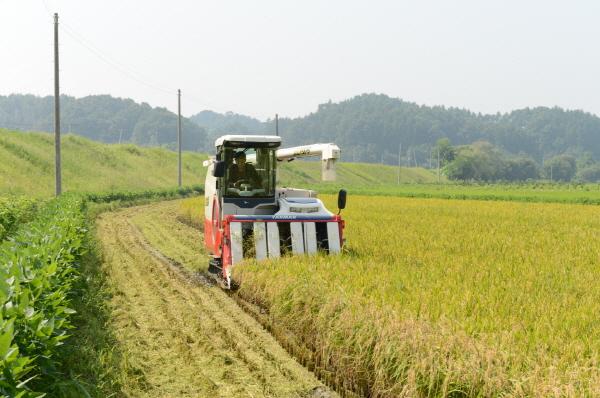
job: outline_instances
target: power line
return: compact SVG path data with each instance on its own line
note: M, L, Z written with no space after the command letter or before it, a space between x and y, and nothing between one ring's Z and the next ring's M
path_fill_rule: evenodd
M176 92L176 90L159 86L146 80L133 71L129 68L122 66L122 64L112 60L95 47L87 43L83 38L78 36L74 31L63 22L62 30L69 36L85 48L95 55L102 61L125 76L135 81L152 89L168 94L172 94Z
M177 89L157 84L127 64L118 61L115 57L111 56L106 52L102 50L91 41L78 32L73 26L65 22L63 17L59 28L67 35L98 58L107 65L114 69L126 77L137 82L147 87L170 96L177 92ZM229 108L220 104L215 103L191 94L186 89L186 100L200 105L206 108L211 108L215 110L225 111ZM50 10L45 0L41 0L44 6L49 15L53 15Z
M95 45L89 40L79 33L72 26L65 22L64 23L64 17L61 22L60 29L69 36L105 63L126 76L150 88L169 94L174 94L177 90L173 88L169 88L158 85L151 82L129 66L119 62ZM45 0L42 0L44 7L51 16L52 14Z
M64 22L62 22L62 28L66 34L72 38L109 66L116 70L125 76L147 87L163 93L171 95L177 92L177 89L161 86L151 82L140 73L121 62L116 61L113 56L111 57L94 45L88 40L78 33L70 26ZM213 109L227 109L225 107L187 93L186 94L186 99L191 102L194 102Z

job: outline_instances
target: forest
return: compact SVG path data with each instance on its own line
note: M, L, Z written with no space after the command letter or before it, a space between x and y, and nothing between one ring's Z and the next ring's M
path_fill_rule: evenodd
M177 131L177 115L164 108L152 107L146 103L137 103L130 99L117 98L107 95L92 95L80 98L63 95L61 99L61 132L72 133L105 143L130 143L146 146L158 146L176 149ZM54 101L52 96L42 97L31 95L14 94L7 96L0 96L0 127L16 130L53 132L54 127ZM182 128L185 132L182 142L183 150L204 151L208 150L205 130L186 118L182 118Z
M600 176L600 118L587 112L543 107L527 108L510 112L487 115L457 108L438 106L425 106L380 94L363 94L338 103L329 102L319 105L316 111L304 117L279 119L279 131L287 146L318 142L336 142L343 150L343 160L348 161L393 164L400 162L403 166L437 167L437 148L440 141L453 147L453 159L440 159L446 175L455 180L508 181L544 178L559 181L578 179L582 181L597 181ZM268 120L259 125L258 120L231 113L201 117L202 113L191 118L216 136L229 131L239 133L244 122L247 133L273 133L275 128L274 120Z
M542 179L557 181L599 181L600 174L600 117L578 110L541 107L520 109L509 113L483 114L452 107L420 105L381 94L363 94L337 103L329 101L319 105L316 111L303 117L279 119L279 132L287 146L321 142L334 142L341 147L343 161L377 163L410 167L437 168L439 144L443 144L440 167L449 178L459 180L492 181L514 181ZM166 109L106 95L94 95L81 98L61 96L62 131L75 133L105 143L131 143L147 146L159 146L172 149L176 147L177 116ZM221 113L205 110L183 120L183 150L210 152L215 138L223 134L275 134L275 121L271 119L265 121L232 112ZM0 96L0 127L22 130L53 131L53 98L28 95Z

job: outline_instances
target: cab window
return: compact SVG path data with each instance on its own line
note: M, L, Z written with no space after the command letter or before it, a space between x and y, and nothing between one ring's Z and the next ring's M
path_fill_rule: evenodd
M223 195L227 197L272 197L275 193L275 170L276 166L275 151L273 148L224 148L220 158L226 162L226 172L223 178L222 191Z

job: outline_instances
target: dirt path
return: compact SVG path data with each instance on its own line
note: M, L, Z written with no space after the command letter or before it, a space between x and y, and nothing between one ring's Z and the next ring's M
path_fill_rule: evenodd
M193 277L191 270L206 268L206 258L203 254L200 232L176 220L177 200L127 209L101 215L96 224L104 258L104 267L114 291L112 302L113 313L111 324L125 359L123 366L123 394L127 397L334 397L310 372L295 361L254 319L239 308L235 302L217 287L203 281L202 277Z

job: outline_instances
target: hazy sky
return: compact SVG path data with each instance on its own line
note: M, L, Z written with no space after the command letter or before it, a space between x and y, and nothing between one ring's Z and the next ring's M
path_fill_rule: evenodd
M383 93L421 104L455 106L488 113L538 105L583 109L600 115L600 1L355 1L345 0L259 1L151 1L0 0L0 94L20 93L49 94L53 93L52 12L59 12L61 27L61 91L68 95L109 94L176 110L176 88L183 89L182 113L187 116L204 109L244 113L264 119L275 114L297 117L314 111L319 103L342 100L364 92Z

